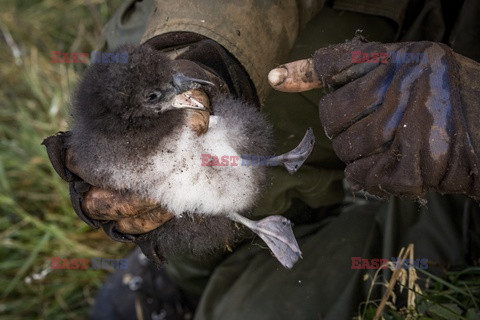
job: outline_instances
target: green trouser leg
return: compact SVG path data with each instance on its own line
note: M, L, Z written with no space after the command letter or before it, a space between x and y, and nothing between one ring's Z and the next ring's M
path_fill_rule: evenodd
M433 266L440 264L464 264L463 236L461 222L464 215L463 208L465 201L462 197L454 198L442 197L436 194L430 194L428 208L412 202L393 198L388 202L354 203L342 209L340 214L332 218L328 218L316 224L300 226L294 229L304 256L291 271L282 268L265 249L247 244L219 264L211 276L196 313L196 319L321 319L349 319L357 312L359 304L367 299L367 293L372 281L363 280L364 275L369 273L371 277L376 270L353 270L351 257L361 257L365 259L397 257L400 248L412 242L415 246L415 258L428 259L429 272L437 273ZM382 286L376 286L371 299L380 299Z

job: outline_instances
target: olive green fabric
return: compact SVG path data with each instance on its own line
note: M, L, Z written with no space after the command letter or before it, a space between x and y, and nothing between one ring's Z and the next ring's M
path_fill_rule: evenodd
M371 282L362 280L365 274L373 275L374 270L353 270L351 257L361 257L367 259L397 257L400 247L415 243L415 258L428 259L429 272L438 273L436 266L458 265L464 263L464 249L462 221L469 213L464 211L465 199L442 197L436 194L430 194L427 198L429 205L425 206L393 197L389 202L378 202L373 200L363 204L356 202L343 208L339 216L327 219L315 224L306 225L295 228L295 233L303 253L303 259L290 271L282 268L265 249L247 244L239 248L237 252L224 260L213 272L197 309L195 319L350 319L355 314L360 303L366 300L368 290ZM379 299L381 292L379 286L372 293L372 299ZM390 275L390 271L385 271L386 280Z
M282 213L288 216L293 215L294 208L289 208L295 198L315 208L325 206L343 201L343 207L335 209L326 219L306 224L297 224L294 229L303 253L303 259L291 270L285 270L271 255L263 243L257 239L244 243L229 253L219 253L206 258L186 257L169 257L168 271L173 280L190 293L202 296L194 319L349 319L356 311L360 302L365 300L370 283L362 280L367 270L351 270L351 257L374 258L395 258L401 247L414 242L416 257L429 259L430 272L435 264L464 264L468 239L461 222L473 213L467 209L466 199L429 194L427 206L396 198L383 202L361 197L345 200L342 184L343 166L334 155L329 141L324 135L318 119L317 105L321 91L300 94L272 93L266 101L263 110L273 122L279 153L296 146L308 126L313 126L317 140L314 152L306 164L296 175L290 176L279 168L272 168L273 185L256 212L257 216ZM380 17L355 12L354 6L340 11L325 6L297 38L296 32L321 8L322 1L315 2L314 8L300 3L293 10L296 21L284 21L292 12L273 15L280 7L263 16L260 11L268 9L262 0L253 13L249 10L235 11L239 16L232 20L226 20L232 14L217 2L192 1L187 8L195 21L171 24L171 19L187 16L175 12L167 16L172 8L165 7L166 1L157 1L163 4L150 19L143 41L161 32L172 31L194 31L210 36L228 48L229 44L225 39L242 37L242 54L229 47L236 56L244 55L244 65L251 73L263 95L267 90L263 84L270 66L311 56L316 49L352 38L357 29L362 29L364 35L373 41L389 42L397 39L402 24L401 16L393 16L387 13ZM274 22L278 28L292 27L288 34L284 29L282 35L267 37L268 30L260 36L255 33L237 33L232 27L248 24L259 19ZM115 29L116 23L110 21L105 32L110 44L123 42L122 29ZM126 31L125 40L139 42L142 37L136 13L131 14L135 36ZM430 17L437 23L441 23L441 17L426 14L406 33L417 36L421 33L413 28L422 28ZM215 22L217 18L224 24L228 21L235 21L228 30ZM474 213L478 214L478 205L472 205ZM209 13L209 20L201 13L205 10ZM133 8L132 1L122 9ZM293 50L287 58L286 53L291 46ZM202 19L210 26L204 29ZM271 43L263 45L259 38ZM121 12L113 17L120 20ZM245 1L251 8L254 2ZM283 47L279 51L271 52L275 48ZM155 23L155 17L164 17ZM374 291L374 297L381 293Z
M426 40L439 42L443 40L446 30L445 21L444 23L441 0L427 0L422 10L418 13L412 25L401 38L402 41L411 41Z
M300 15L296 1L292 0L272 1L256 1L248 0L226 1L221 0L199 1L191 1L187 7L184 2L176 0L155 0L155 9L149 19L142 43L160 34L178 31L191 31L209 37L222 45L236 57L247 71L256 87L259 100L263 102L270 88L267 82L266 75L274 64L284 60L297 37L300 26ZM315 7L314 2L308 7Z
M369 252L377 249L376 243L380 242L379 230L374 221L378 205L368 204L361 206L347 207L339 217L325 219L320 222L295 228L295 234L303 253L303 259L298 262L292 270L286 270L271 256L262 243L246 244L226 259L215 269L205 290L194 319L348 319L368 291L368 284L362 281L362 272L351 270L350 257L355 256L369 257L380 256L380 252Z
M109 21L104 28L97 46L99 50L112 50L124 44L138 44L146 28L146 22L153 10L153 0L145 0L141 1L133 0L125 0Z
M334 154L330 141L325 135L318 117L318 101L324 92L317 90L303 93L286 93L274 91L269 95L262 111L266 113L274 125L275 135L279 154L294 148L303 136L307 127L312 127L317 140L313 152L302 168L295 175L291 175L281 167L272 168L270 173L273 178L272 186L255 212L256 216L279 214L285 212L290 206L292 198L297 198L314 208L340 202L343 198L343 188L341 182L343 178L343 165ZM316 49L344 41L354 35L357 28L361 29L372 38L381 41L388 41L392 39L395 33L395 29L386 19L350 12L342 12L325 7L307 26L299 36L288 58L283 62L292 61L309 57ZM331 27L335 25L335 32L331 32Z
M376 0L365 0L361 1L355 0L335 0L333 4L333 8L339 11L343 10L388 18L392 20L396 25L398 33L400 32L405 16L409 2L408 0L384 0L380 1Z
M449 37L449 43L453 50L460 54L480 62L480 1L476 0L465 0L456 23Z

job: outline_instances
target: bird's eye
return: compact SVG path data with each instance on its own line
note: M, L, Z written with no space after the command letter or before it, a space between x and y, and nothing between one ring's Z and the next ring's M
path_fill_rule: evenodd
M148 103L154 103L158 102L161 98L162 97L162 93L158 90L154 90L152 91L147 93L145 97L145 102Z

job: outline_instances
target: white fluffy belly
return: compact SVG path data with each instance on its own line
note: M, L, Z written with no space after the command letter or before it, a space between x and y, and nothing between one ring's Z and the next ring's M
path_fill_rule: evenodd
M134 190L144 197L151 198L161 203L170 211L178 216L187 213L200 213L208 215L217 215L233 211L240 212L251 207L260 192L259 177L259 167L241 166L241 160L236 161L238 165L234 166L231 160L227 166L210 166L202 165L202 153L218 157L227 156L231 159L240 159L240 155L235 151L235 145L242 142L234 136L235 130L229 130L224 127L214 125L203 136L197 136L190 130L182 130L168 143L164 145L140 167L133 165L112 166L111 182L118 188Z

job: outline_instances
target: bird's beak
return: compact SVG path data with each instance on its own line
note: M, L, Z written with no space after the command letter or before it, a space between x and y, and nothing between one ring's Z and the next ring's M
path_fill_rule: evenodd
M200 90L189 90L179 94L175 96L172 104L173 108L182 109L189 109L205 111L210 112L211 110L210 106L210 102L206 93Z
M181 73L176 73L174 74L173 75L173 83L178 93L179 92L183 92L188 90L197 89L202 85L215 85L211 82L206 80L190 77L185 75Z

